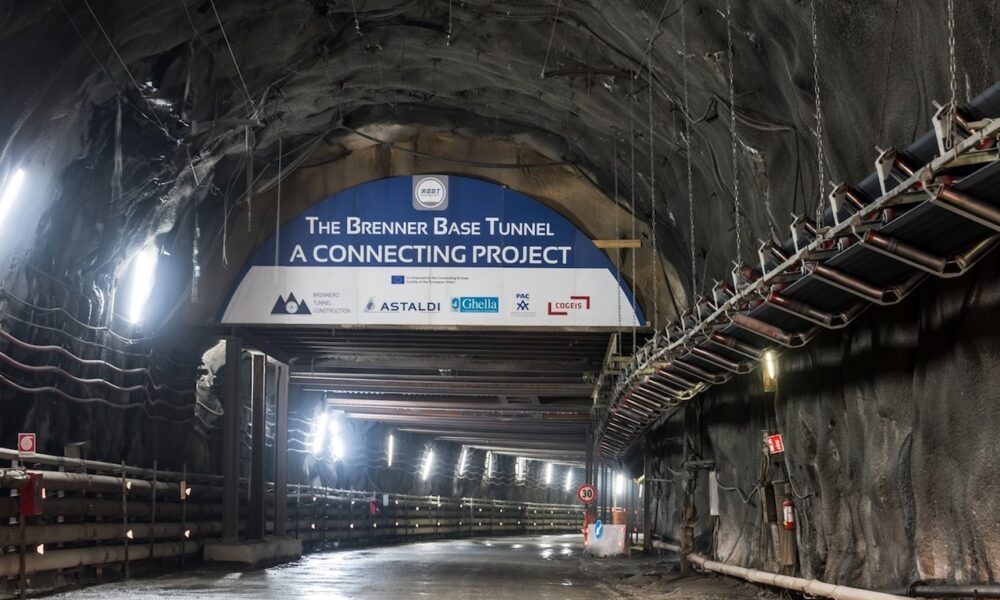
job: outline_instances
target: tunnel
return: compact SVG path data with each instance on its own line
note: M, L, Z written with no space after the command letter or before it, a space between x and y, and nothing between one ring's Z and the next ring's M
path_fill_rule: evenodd
M0 598L492 598L503 599L1000 598L1000 404L1000 254L1000 67L995 40L1000 6L983 0L0 0L0 518Z

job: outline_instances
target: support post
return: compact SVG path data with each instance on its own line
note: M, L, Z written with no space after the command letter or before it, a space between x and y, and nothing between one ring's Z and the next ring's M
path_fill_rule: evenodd
M652 487L651 483L652 475L651 462L652 464L651 450L647 441L644 449L643 486L643 553L648 554L651 549L651 493Z
M276 391L275 470L274 505L274 536L283 538L287 533L287 505L288 501L287 488L288 425L288 407L289 367L284 364L277 364Z
M251 440L251 457L248 534L250 540L259 540L264 538L265 530L265 453L266 409L265 404L266 396L265 387L266 357L260 354L253 354L252 359L251 407L252 411L251 422L252 435Z
M226 340L226 371L224 383L223 448L223 543L234 543L238 542L239 520L239 436L240 390L240 366L242 351L241 339L229 336Z

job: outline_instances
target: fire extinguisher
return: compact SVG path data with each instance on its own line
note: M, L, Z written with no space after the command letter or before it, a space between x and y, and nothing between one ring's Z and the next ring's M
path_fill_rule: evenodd
M794 505L791 499L785 498L782 503L783 513L783 525L785 530L795 530L795 516Z

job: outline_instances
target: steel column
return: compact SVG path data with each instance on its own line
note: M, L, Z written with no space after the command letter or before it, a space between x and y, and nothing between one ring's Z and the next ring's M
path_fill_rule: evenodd
M289 366L284 364L279 364L275 366L277 371L276 384L275 474L274 503L274 536L282 537L287 534L287 474L288 440L288 408Z
M265 389L266 357L260 354L252 354L251 412L251 455L248 534L251 540L263 539L265 532L265 477L266 409L265 404L266 396Z
M238 541L239 523L239 436L240 394L240 367L242 351L241 339L229 336L226 340L226 370L224 382L223 449L223 539L224 543L234 543Z

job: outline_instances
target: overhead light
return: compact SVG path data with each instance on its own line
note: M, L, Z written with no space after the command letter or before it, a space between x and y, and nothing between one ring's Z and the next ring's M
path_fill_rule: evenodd
M486 479L492 478L493 470L493 455L492 451L487 451L485 461L485 475Z
M459 477L463 476L465 470L467 457L467 447L463 446L460 454L457 472Z
M329 437L330 435L329 449L330 455L333 460L338 460L344 457L344 450L343 439L341 433L341 424L339 419L335 416L329 421Z
M422 475L422 480L426 481L429 477L432 469L434 457L434 453L433 449L428 448L425 455L424 462L421 475Z
M391 432L388 437L387 463L387 467L391 467L393 462L394 446L394 437Z
M545 471L545 485L551 485L553 477L553 467L552 463L547 463Z
M522 482L525 480L526 458L522 457L518 457L516 463L515 467L516 473L515 473L517 481Z
M762 375L764 391L769 392L774 392L777 388L777 359L773 351L767 349L763 356L763 364Z
M139 323L143 317L143 312L152 292L154 283L159 251L154 244L149 244L140 251L132 261L130 269L130 297L128 318L131 323Z
M317 418L313 428L311 447L310 447L312 454L319 455L322 451L327 429L328 415L326 412L322 412Z
M573 468L567 468L565 479L565 491L570 491L572 486L572 480Z
M10 211L23 184L26 174L23 169L18 168L12 173L8 182L0 196L0 223L1 225L7 213Z

